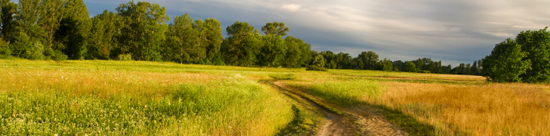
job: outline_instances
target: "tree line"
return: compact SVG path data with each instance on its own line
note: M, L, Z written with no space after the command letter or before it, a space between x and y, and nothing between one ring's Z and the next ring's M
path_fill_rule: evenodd
M222 27L216 19L211 18L195 20L187 14L175 17L173 23L167 24L170 18L166 13L166 9L158 4L143 2L130 1L119 5L114 12L106 10L101 13L90 18L86 5L82 0L20 0L17 4L8 0L0 0L1 20L0 37L0 55L18 57L28 59L64 60L68 59L77 60L85 59L163 61L190 64L223 65L257 67L275 67L298 68L305 67L311 70L336 69L354 69L432 73L465 74L481 74L481 60L471 64L461 64L457 67L443 66L441 61L434 61L429 58L421 58L410 61L392 61L386 58L382 59L373 51L363 51L355 57L349 54L341 52L337 54L330 51L317 51L311 50L311 45L298 38L287 34L289 28L282 22L269 22L259 30L245 22L236 22L225 28L228 37L222 36Z
M479 75L481 75L482 68L481 66L482 60L474 61L472 66L470 63L466 64L462 63L460 65L453 68L451 65L443 66L441 61L435 61L430 58L419 58L415 60L408 61L404 61L400 60L394 61L386 58L382 59L379 58L379 55L372 51L364 51L357 55L357 57L352 57L350 54L341 52L337 54L330 51L323 51L319 52L315 51L311 51L311 57L324 59L324 63L317 63L320 67L328 69L350 69L373 70L404 72L434 73L445 74ZM313 65L314 60L309 63L309 65Z

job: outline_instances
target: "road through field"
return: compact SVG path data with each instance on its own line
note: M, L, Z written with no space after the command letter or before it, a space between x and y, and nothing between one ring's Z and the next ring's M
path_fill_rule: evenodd
M333 111L327 110L327 106L323 107L311 99L318 99L310 95L306 94L301 91L297 89L286 86L280 81L276 81L272 83L274 85L283 91L288 91L283 93L302 99L311 105L315 107L320 111L326 115L326 122L321 128L317 135L322 136L338 136L359 135L390 136L406 136L407 134L394 125L388 122L382 115L378 114L373 110L372 111L356 109L352 109L338 108L338 110L344 112L339 114L338 114Z
M317 134L319 136L351 136L356 135L357 131L353 124L352 120L342 115L337 114L324 108L320 106L316 103L304 97L293 92L289 91L289 89L293 89L282 85L280 82L274 82L272 83L282 91L287 91L282 93L284 93L296 99L300 99L302 100L324 114L326 116L325 118L325 122L322 126Z

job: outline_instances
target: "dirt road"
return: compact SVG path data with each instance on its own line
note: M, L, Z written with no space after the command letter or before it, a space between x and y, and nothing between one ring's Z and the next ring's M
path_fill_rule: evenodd
M353 109L337 107L330 107L335 108L345 113L338 114L334 112L327 110L327 108L321 106L313 101L311 99L318 99L313 96L307 94L300 90L286 86L280 81L276 81L272 83L283 91L287 91L305 101L326 115L326 122L321 128L317 135L322 136L338 136L361 135L388 136L407 136L407 134L394 125L388 122L383 116L379 114L374 110L364 109Z

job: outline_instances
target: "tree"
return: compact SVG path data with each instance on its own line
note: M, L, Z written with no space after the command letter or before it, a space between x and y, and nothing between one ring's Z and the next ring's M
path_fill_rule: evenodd
M466 75L470 75L471 73L471 64L469 63L467 64L466 64L463 70L465 71L463 73Z
M19 0L15 17L15 21L13 22L16 26L14 33L14 37L10 44L10 48L14 56L26 58L22 55L30 53L34 55L24 55L27 56L36 56L35 59L42 58L43 55L38 55L44 52L37 53L38 50L43 51L44 47L41 43L37 43L43 41L43 35L44 29L37 24L42 16L43 11L40 4L44 1L40 0ZM32 46L37 48L29 48Z
M223 55L225 58L225 63L227 64L241 66L252 66L256 64L257 58L257 54L259 53L261 36L258 31L255 31L254 27L245 22L240 22L238 21L226 28L227 33L228 37L224 41L222 45L223 51L224 51Z
M479 74L478 71L477 61L473 61L475 62L473 63L470 71L471 73L470 74L474 75L478 75Z
M15 27L13 22L14 20L14 16L12 15L16 14L17 8L17 4L13 3L15 2L10 2L10 0L0 0L0 7L1 15L0 13L1 26L0 31L1 29L1 36L4 41L10 41L15 31Z
M219 54L220 49L222 41L223 43L223 38L221 24L215 19L210 19L206 18L204 23L203 25L203 29L200 31L204 31L205 41L206 39L206 41L202 43L207 43L205 44L206 52L206 61L208 62L212 62L212 59L218 54Z
M70 59L83 59L86 57L90 58L87 54L88 37L92 24L91 20L90 20L88 11L85 4L82 0L70 0L64 5L63 10L64 10L60 24L55 32L54 38L57 46L52 47L56 50L62 51L67 54ZM54 24L50 26L55 27Z
M259 63L262 66L272 67L271 66L277 67L281 65L280 62L283 58L284 60L284 56L286 53L287 49L285 45L284 46L284 41L281 36L276 35L272 34L268 34L268 35L263 36L261 41L262 45L260 49L260 53L258 57Z
M414 63L409 61L410 62L406 62L405 64L404 71L407 72L416 72L416 70L417 72L416 67Z
M298 40L300 39L297 39L292 36L287 36L284 43L287 49L284 59L282 59L281 63L283 67L292 68L298 68L301 66L301 62L300 62L302 55L301 44Z
M420 58L414 62L417 62L415 63L416 67L416 71L420 71L419 72L423 70L424 63L425 65L424 59L420 59Z
M301 58L299 62L300 62L300 65L304 67L307 66L308 62L311 61L312 58L310 54L309 54L311 50L311 44L307 43L300 39L297 39L297 43L300 47L301 56L299 57Z
M116 8L117 14L121 20L118 26L121 30L121 34L117 37L119 44L121 54L131 54L133 59L140 60L160 61L162 58L161 53L161 45L165 39L165 33L168 27L165 23L170 19L166 14L165 8L157 4L151 4L147 2L138 2L136 5L133 0L125 4L121 4Z
M43 56L44 46L38 41L34 41L24 32L20 31L15 37L13 43L14 47L18 47L14 51L15 56L28 59L34 60L38 59L42 59L45 57Z
M380 68L384 71L392 71L394 70L392 61L388 59L384 58L386 59L380 61L381 64L379 65L383 68Z
M357 66L356 69L364 69L364 64L362 60L360 59L355 59L355 62L357 62Z
M521 51L526 52L526 56L524 56L523 61L531 61L531 69L527 69L526 73L521 76L524 81L533 83L540 82L550 82L550 32L548 32L547 28L541 29L538 31L523 31L517 35L516 39L517 43L521 46Z
M393 67L398 69L399 71L404 70L405 64L403 61L399 60L391 62L393 63Z
M319 54L319 55L316 56L313 61L313 65L318 67L323 68L325 64L326 63L324 58L323 56Z
M172 25L171 23L167 32L167 39L165 45L165 49L163 58L168 61L173 61L181 63L191 63L193 59L191 57L191 53L193 53L196 37L197 37L196 32L193 27L193 19L187 14L181 16L176 16Z
M45 46L47 52L46 55L50 56L52 51L54 50L64 50L62 49L55 49L54 44L55 37L56 33L61 25L65 15L68 10L66 8L65 4L69 4L64 0L46 0L39 4L40 13L38 21L38 25L44 29L44 33L41 33L41 35L45 41L43 43ZM86 14L87 15L87 9L84 7ZM89 18L89 16L86 16L86 18ZM71 14L72 13L67 13L67 14ZM70 26L65 26L68 27L72 27Z
M370 51L366 52L364 51L359 54L358 58L363 61L364 66L363 69L376 70L378 66L377 65L379 55L372 51Z
M349 54L347 53L340 52L337 56L337 61L338 59L337 66L338 64L337 68L340 69L349 69L351 65L351 58Z
M477 67L478 72L477 70L478 75L482 75L483 68L482 65L482 60L478 60L478 65L477 63L478 69Z
M283 36L287 35L286 32L289 31L289 28L285 26L286 25L282 22L269 22L264 26L262 28L262 33L263 31L266 35L273 34L279 36Z
M116 15L112 12L105 11L101 14L97 15L91 19L92 25L90 29L90 33L88 35L88 41L87 39L88 44L87 49L88 55L88 59L109 59L117 56L111 56L117 54L112 51L117 47L116 42L115 36L119 34L119 30L116 26L118 19Z
M526 53L521 51L521 45L518 44L513 40L509 38L504 41L496 45L489 56L486 56L483 60L484 76L487 77L487 81L500 82L521 82L523 78L519 76L523 74L530 68L531 64L530 60L522 60L526 55Z

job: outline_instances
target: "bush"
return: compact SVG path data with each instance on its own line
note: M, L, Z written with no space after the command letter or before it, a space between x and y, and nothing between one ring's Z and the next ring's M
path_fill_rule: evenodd
M327 71L325 68L319 67L315 65L308 65L306 68L307 71Z
M63 53L64 52L59 51L55 51L53 55L52 53L52 56L51 56L54 61L62 61L67 60L68 56Z
M11 55L11 53L12 53L10 49L9 44L8 42L3 42L5 41L0 40L0 58L5 58Z
M126 54L122 54L118 55L119 60L124 61L131 61L132 59L132 57L130 53Z
M419 71L419 73L425 73L430 74L431 72L427 70L421 70L423 71Z
M25 44L28 45L24 48L25 50L25 52L20 56L23 58L29 59L32 60L39 60L44 59L44 55L43 54L44 48L41 42L37 41L32 44Z

